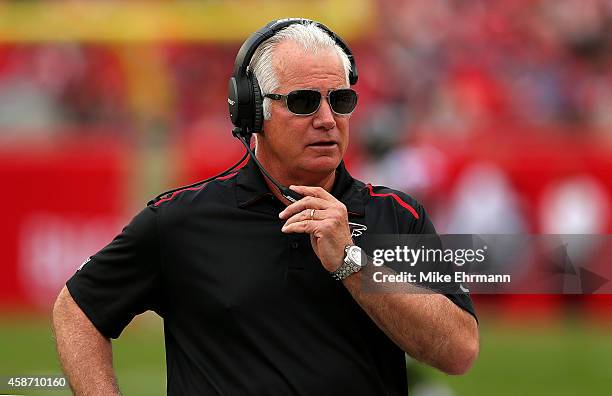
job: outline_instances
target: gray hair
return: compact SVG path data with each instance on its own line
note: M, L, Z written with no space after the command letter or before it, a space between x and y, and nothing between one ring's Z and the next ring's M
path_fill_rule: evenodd
M273 66L274 52L280 43L286 41L292 41L300 45L305 52L316 54L319 50L334 49L340 58L346 75L346 84L349 85L349 75L351 68L350 61L347 55L342 49L328 33L313 22L305 24L300 23L291 25L281 30L273 36L261 44L256 50L251 60L249 67L253 72L259 83L262 95L275 92L279 87L278 78ZM264 97L263 106L264 119L268 120L271 116L270 107L270 99Z

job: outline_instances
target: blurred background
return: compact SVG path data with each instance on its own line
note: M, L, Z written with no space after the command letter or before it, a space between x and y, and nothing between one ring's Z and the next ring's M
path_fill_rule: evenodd
M539 234L611 234L612 224L612 0L385 0L271 1L0 1L0 205L3 210L0 233L0 376L60 373L49 323L51 304L65 281L85 259L108 243L147 201L165 189L203 179L228 167L242 155L241 145L231 136L225 91L238 48L248 35L274 18L297 16L319 20L341 35L353 48L359 69L359 105L351 120L351 145L345 161L353 175L368 182L400 188L424 203L440 233ZM607 394L612 378L612 295L474 295L482 333L481 355L471 372L462 377L447 377L411 360L408 373L412 395L544 395ZM151 314L137 318L114 345L119 382L126 395L159 395L166 393L162 322ZM68 394L48 391L37 394Z

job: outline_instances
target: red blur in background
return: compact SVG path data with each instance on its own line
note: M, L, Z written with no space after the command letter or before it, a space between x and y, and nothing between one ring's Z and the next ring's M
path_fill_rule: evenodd
M496 2L426 0L396 1L375 1L375 17L351 43L359 68L359 105L351 121L351 144L345 160L353 175L368 182L399 188L423 202L440 233L542 233L611 234L612 226L612 7L608 1L505 0ZM240 42L201 42L189 40L150 43L84 42L0 42L0 163L2 223L0 230L0 307L47 310L67 278L91 255L108 243L148 200L165 189L192 182L220 172L243 155L240 144L231 137L226 100L227 83ZM531 311L535 316L556 318L578 303L589 316L612 318L611 296L474 296L477 303L519 318Z

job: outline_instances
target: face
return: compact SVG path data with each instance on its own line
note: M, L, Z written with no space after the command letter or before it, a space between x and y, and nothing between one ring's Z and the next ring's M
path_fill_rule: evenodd
M275 69L279 82L279 87L274 93L285 94L298 89L312 89L320 91L323 97L320 107L315 114L308 116L293 115L286 107L284 100L271 102L271 119L264 121L264 133L257 137L257 154L264 159L267 166L283 176L299 180L308 180L308 175L319 177L332 173L340 162L348 146L349 116L340 116L333 113L325 97L329 90L348 87L341 60L334 50L321 51L314 55L304 52L296 43L284 42L278 46L275 55Z

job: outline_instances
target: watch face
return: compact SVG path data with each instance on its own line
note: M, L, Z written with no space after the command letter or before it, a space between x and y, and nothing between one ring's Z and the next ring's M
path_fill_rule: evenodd
M357 246L352 246L348 249L347 254L348 258L353 262L361 266L361 248Z

